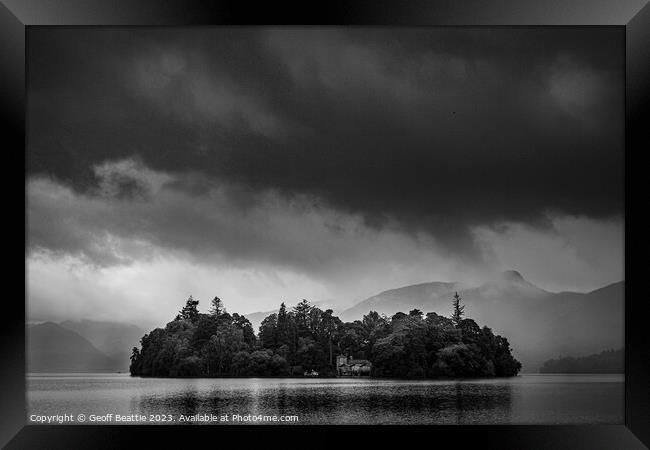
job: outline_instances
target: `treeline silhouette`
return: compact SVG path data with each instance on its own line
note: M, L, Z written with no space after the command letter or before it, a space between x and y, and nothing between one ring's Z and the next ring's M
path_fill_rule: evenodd
M321 376L336 376L335 358L339 354L372 361L372 377L412 378L515 376L522 366L513 356L507 339L494 334L489 327L480 327L473 319L463 319L464 311L457 293L454 298L452 319L431 312L426 314L416 308L407 314L399 312L389 318L372 311L357 321L344 323L329 309L324 311L303 300L289 311L283 302L277 312L262 320L257 337L249 320L237 313L229 314L218 297L213 298L209 314L199 313L197 300L190 297L175 319L164 328L156 328L141 339L141 348L133 347L130 370L133 376L175 377L235 377L300 376L306 371L316 371Z
M540 369L540 373L624 373L624 354L623 349L616 350L610 349L597 354L593 354L585 357L562 357L545 361Z

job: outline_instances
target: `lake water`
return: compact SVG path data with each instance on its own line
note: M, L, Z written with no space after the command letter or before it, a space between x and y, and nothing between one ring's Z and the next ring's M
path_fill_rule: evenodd
M67 423L78 424L77 416L83 413L87 424L107 423L117 425L115 415L141 414L147 419L136 423L151 423L151 419L179 423L184 419L206 424L261 423L259 416L294 416L291 423L304 424L622 424L624 419L624 375L569 375L535 374L499 379L415 381L350 378L323 379L185 379L133 378L125 374L30 374L27 378L28 423L34 423L32 415L48 416L68 414L75 419ZM226 416L229 422L219 422Z

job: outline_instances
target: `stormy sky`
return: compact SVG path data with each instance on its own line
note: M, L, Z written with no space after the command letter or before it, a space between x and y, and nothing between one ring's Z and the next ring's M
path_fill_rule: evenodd
M229 28L31 28L28 35L27 243L28 312L31 320L99 319L151 324L168 321L191 293L206 305L217 294L232 312L266 311L303 298L347 306L383 290L417 282L457 280L478 283L500 270L518 269L528 280L547 290L590 290L623 279L624 32L616 28Z

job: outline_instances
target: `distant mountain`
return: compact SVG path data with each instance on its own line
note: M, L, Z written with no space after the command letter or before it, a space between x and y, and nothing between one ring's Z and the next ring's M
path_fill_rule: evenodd
M88 340L76 333L52 322L47 322L27 327L27 372L103 372L116 370L116 362L91 344Z
M390 316L398 312L405 312L429 304L437 304L440 299L445 297L446 295L462 288L459 283L451 282L432 282L413 285L385 291L360 302L354 306L341 312L339 316L343 321L351 321L359 319L370 311L376 311Z
M260 312L256 312L244 315L251 323L256 334L258 333L259 327L261 323L266 317L270 315L278 312L278 310L274 310L272 311Z
M618 350L607 350L600 353L581 357L562 357L545 361L540 369L540 373L624 373L624 352L622 348Z
M133 347L139 347L141 338L145 334L144 330L134 325L124 323L84 320L80 321L66 321L59 323L62 327L75 332L87 340L95 347L111 358L115 363L115 370L127 371L129 367L131 351Z
M475 287L466 286L453 282L437 282L414 285L386 291L369 298L342 312L339 316L344 322L360 319L371 310L390 316L399 311L406 312L415 308L448 316L451 312L451 303L454 292L458 291L465 306L466 316L493 329L495 333L507 337L513 349L513 353L522 363L524 372L537 372L542 362L558 355L596 353L605 348L619 348L623 346L624 305L624 281L587 293L564 292L552 293L536 287L516 271L507 271L492 280Z

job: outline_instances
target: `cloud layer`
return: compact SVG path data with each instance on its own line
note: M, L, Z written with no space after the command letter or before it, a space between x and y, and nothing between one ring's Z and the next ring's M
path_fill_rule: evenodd
M171 175L149 169L140 161L129 159L95 166L98 189L89 193L77 193L68 185L50 178L34 177L28 182L28 278L30 309L35 317L111 317L115 320L164 321L190 293L205 301L216 294L241 313L272 309L282 300L292 303L303 297L347 306L380 291L403 285L434 280L457 280L476 284L499 271L517 267L532 281L550 290L590 290L622 278L622 221L600 221L577 217L548 218L551 229L540 229L516 223L504 223L494 227L483 226L472 229L473 239L480 251L469 261L449 251L428 234L404 233L397 223L379 228L366 225L361 217L339 212L308 196L284 197L273 191L252 192L241 187L204 180L192 173Z
M70 267L84 266L85 296L94 298L113 271L137 270L142 274L190 267L202 274L231 273L232 283L221 283L240 303L263 306L290 291L282 287L290 278L305 295L356 299L396 285L435 279L478 279L499 268L519 268L532 280L552 289L589 289L622 278L623 176L623 33L614 28L511 29L257 28L237 27L195 30L77 29L29 31L28 224L27 254L32 290L44 306L49 295L41 280L72 285ZM249 285L270 294L238 295Z

